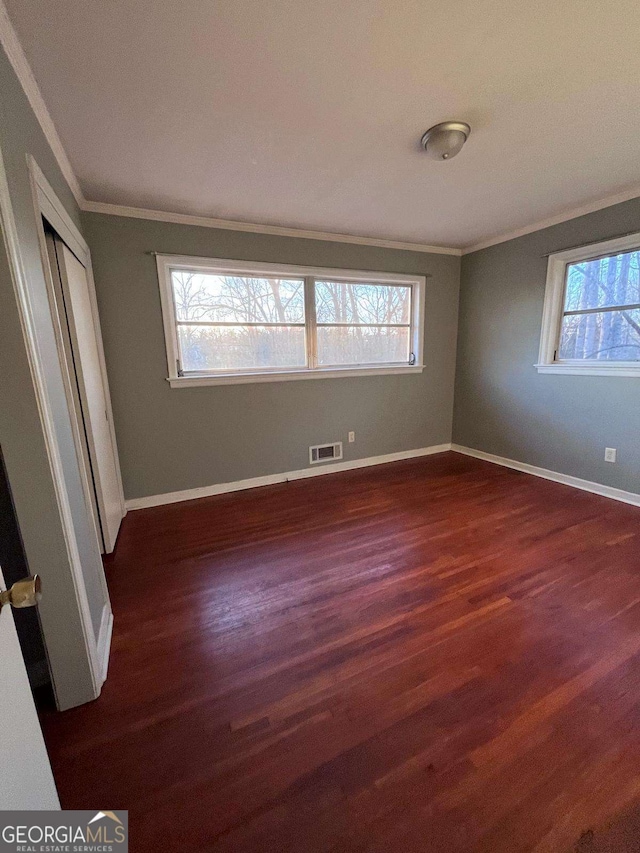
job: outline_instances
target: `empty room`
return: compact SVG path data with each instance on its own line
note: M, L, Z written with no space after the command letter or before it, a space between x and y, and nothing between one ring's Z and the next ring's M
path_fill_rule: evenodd
M24 853L514 853L639 853L640 838L640 6L631 0L514 2L181 0L0 0L0 849Z

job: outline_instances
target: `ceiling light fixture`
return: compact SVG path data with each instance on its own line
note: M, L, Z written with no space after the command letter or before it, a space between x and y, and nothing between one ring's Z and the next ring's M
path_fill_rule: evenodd
M435 125L424 133L421 139L421 144L431 158L437 160L447 160L453 158L459 153L471 132L471 128L467 123L456 121L448 121Z

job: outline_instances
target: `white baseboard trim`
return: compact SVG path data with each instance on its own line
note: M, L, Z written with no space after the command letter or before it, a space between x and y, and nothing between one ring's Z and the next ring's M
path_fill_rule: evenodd
M134 510L217 495L242 490L345 471L419 457L435 454L451 450L451 443L349 461L345 461L292 471L283 473L252 478L226 483L163 494L130 499L126 501L126 510Z
M97 658L99 663L101 683L105 682L107 675L109 662L112 632L113 628L113 614L109 605L105 604L103 608L99 633L97 644Z
M453 443L451 447L452 451L456 452L535 476L556 482L605 497L636 506L640 506L640 494L626 491L565 474L557 472L463 446Z

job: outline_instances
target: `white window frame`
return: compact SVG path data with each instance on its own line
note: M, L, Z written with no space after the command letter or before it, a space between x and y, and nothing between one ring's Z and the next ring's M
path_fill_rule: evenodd
M557 357L563 316L568 265L583 261L593 260L613 255L640 250L640 232L621 237L568 249L551 254L548 259L546 286L543 312L542 329L538 362L535 366L539 373L606 376L640 377L640 362L634 361L607 362L581 359L564 360Z
M157 254L156 258L160 290L168 369L168 381L173 389L209 385L225 385L312 379L393 374L418 374L424 370L423 352L426 276L421 276L313 267ZM412 288L411 349L416 361L412 364L390 363L332 367L312 367L263 369L259 371L207 372L182 374L179 370L179 349L171 273L175 269L222 274L305 278L305 312L308 335L310 318L316 312L311 297L312 291L309 281L315 279L352 283L356 282L408 286Z

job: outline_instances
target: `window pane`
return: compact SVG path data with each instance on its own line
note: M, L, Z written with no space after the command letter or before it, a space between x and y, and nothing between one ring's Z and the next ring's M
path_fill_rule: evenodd
M612 361L640 361L640 309L565 316L562 325L559 354L560 359L592 359Z
M284 367L302 367L306 366L305 333L304 327L256 326L249 327L235 326L199 326L179 325L178 333L183 371L232 370Z
M612 306L636 304L640 303L640 250L609 257L567 265L567 281L565 301L565 311L570 311Z
M293 323L304 323L304 280L267 278L227 275L217 275L173 269L171 275L177 319L183 321L197 321L243 323L255 322L264 324L280 322Z
M337 365L383 363L409 363L409 354L410 331L408 327L372 327L326 326L317 328L318 365Z
M411 288L385 285L317 281L315 287L316 318L318 323L381 324L410 324L411 297Z

